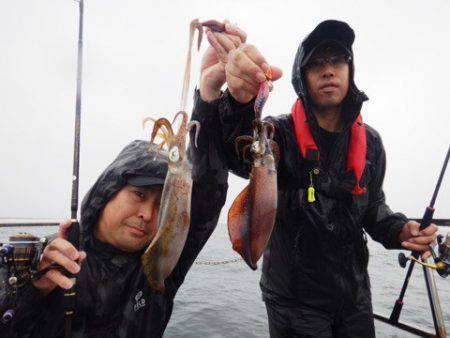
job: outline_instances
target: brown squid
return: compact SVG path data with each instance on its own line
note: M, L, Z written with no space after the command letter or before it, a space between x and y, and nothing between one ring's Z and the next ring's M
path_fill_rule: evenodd
M253 159L249 185L237 196L228 213L228 228L230 237L234 250L239 253L251 269L256 270L258 261L262 255L268 242L274 226L277 207L277 177L276 164L279 154L278 145L273 141L274 125L255 118L253 122L253 137L248 135L240 136L235 140L236 151L239 151L239 145L243 142L249 143L242 148L243 156L247 156L249 149Z

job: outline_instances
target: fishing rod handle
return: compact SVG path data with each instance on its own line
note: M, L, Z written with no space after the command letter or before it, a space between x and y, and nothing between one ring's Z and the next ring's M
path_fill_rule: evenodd
M80 235L80 226L78 220L74 219L71 219L72 224L71 225L67 230L67 240L78 250L79 250L80 244L80 239L79 241Z
M76 296L77 290L76 276L72 275L70 278L73 283L73 285L69 290L65 290L64 295L63 304L65 319L65 337L68 338L72 337L72 320L75 314L77 302ZM69 228L67 232L67 240L79 251L80 226L78 220L72 218L72 224Z
M424 215L421 221L419 230L421 231L422 230L428 227L431 223L435 209L429 206L427 206ZM413 251L412 256L417 259L420 255L420 253L416 251ZM411 265L413 265L413 262L411 262Z
M433 218L434 213L435 209L429 206L426 209L420 225L420 230L422 230L426 228L430 225Z

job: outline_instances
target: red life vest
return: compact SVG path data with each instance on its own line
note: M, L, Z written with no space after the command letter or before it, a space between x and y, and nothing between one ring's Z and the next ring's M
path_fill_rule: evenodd
M353 172L356 178L356 183L352 191L352 194L357 195L363 194L367 189L360 187L360 180L364 170L366 162L366 152L367 148L365 127L362 121L361 113L359 113L356 119L352 124L350 130L350 140L348 150L346 172ZM317 155L319 154L317 145L311 133L303 106L299 98L293 106L291 113L294 124L294 128L297 142L303 158L307 158L308 151L315 151Z

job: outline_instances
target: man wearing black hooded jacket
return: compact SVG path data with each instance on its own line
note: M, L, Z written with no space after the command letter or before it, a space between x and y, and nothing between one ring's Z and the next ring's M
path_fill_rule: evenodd
M354 81L353 50L354 32L346 23L332 20L321 23L307 36L298 49L293 68L292 83L298 97L290 114L267 118L275 127L274 139L281 150L278 165L278 210L274 229L265 252L260 285L267 310L271 337L374 337L374 330L369 277L367 271L368 255L365 233L388 248L403 248L425 252L436 236L437 227L433 225L420 233L418 222L409 221L401 213L393 213L386 204L382 187L385 171L386 159L380 136L374 129L362 122L361 107L367 96L357 88ZM250 167L248 161L240 159L235 153L234 140L241 135L252 135L251 126L254 115L253 103L260 83L266 80L267 62L254 46L244 44L236 48L220 33L208 31L207 36L217 52L227 58L226 73L228 89L222 96L216 89L200 85L201 99L219 103L220 125L216 132L221 135L224 161L233 173L248 178ZM281 77L281 70L272 66L273 81Z
M169 321L173 307L173 300L188 271L217 224L218 218L226 197L228 172L219 153L223 152L218 146L221 142L215 132L219 127L218 103L207 103L200 99L196 93L192 118L200 123L201 127L196 148L192 146L188 149L192 170L193 182L191 202L191 223L186 243L179 260L173 271L165 281L165 291L160 295L151 289L144 274L140 257L155 234L162 187L168 168L167 154L156 155L154 150L149 151L149 142L139 140L131 142L103 172L84 198L81 209L79 251L67 240L67 231L71 225L70 221L61 223L57 238L52 240L45 249L40 264L41 269L52 263L57 263L76 276L76 304L71 326L71 337L161 337ZM57 270L51 270L41 279L20 289L17 297L6 300L12 302L16 314L8 324L0 323L0 337L63 337L66 328L64 310L64 290L72 287L73 281ZM210 48L203 64L222 84L226 81L223 62L218 59L214 49ZM227 35L238 46L244 38L242 32L227 24Z
M203 128L198 140L198 148L190 148L190 157L193 164L193 187L191 205L191 225L185 247L174 270L165 282L166 290L162 295L151 290L144 274L140 257L155 233L162 187L167 171L167 155L158 155L148 150L149 142L139 140L131 142L106 169L84 198L81 211L80 251L76 250L66 239L67 230L71 225L70 221L61 223L58 236L46 247L41 264L41 269L54 261L76 275L76 304L71 333L71 337L162 337L171 315L175 296L193 262L215 228L227 191L227 171L215 152L208 145L216 143L214 134L207 131L217 129L217 107L197 101L193 117L199 121ZM64 290L72 287L72 282L59 271L51 270L43 278L21 289L14 307L15 315L8 324L0 323L0 337L64 337L65 321L63 304Z

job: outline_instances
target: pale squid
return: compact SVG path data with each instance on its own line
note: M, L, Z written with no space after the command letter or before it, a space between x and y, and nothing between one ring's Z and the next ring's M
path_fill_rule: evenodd
M165 118L161 118L155 121L150 143L152 144L157 135L163 139L162 143L158 145L157 150L161 150L165 143L168 147L168 170L161 198L161 207L158 218L158 232L141 258L143 265L144 272L150 285L154 290L162 293L165 289L164 281L170 275L177 263L185 244L190 225L190 217L192 182L192 167L186 156L186 135L192 127L196 126L195 144L197 141L200 125L197 121L188 122L188 115L184 112L178 112L173 121L181 114L182 122L177 134L173 133L172 124ZM152 119L145 119L144 122Z
M195 143L196 147L200 125L196 120L188 123L188 116L186 112L187 96L189 89L191 65L191 54L195 30L198 30L198 50L200 47L204 26L220 29L220 24L213 20L202 24L197 18L190 23L189 36L189 43L183 82L183 87L179 111L171 124L166 118L161 118L155 121L150 118L144 120L144 124L151 119L155 124L151 136L151 145L157 136L161 137L164 141L157 146L157 151L161 151L165 143L168 148L168 172L162 194L160 211L158 217L158 232L141 258L144 272L150 285L154 290L162 293L165 289L165 281L177 264L185 244L190 226L190 218L192 183L192 167L186 156L186 137L191 127L196 126ZM173 132L172 124L180 114L182 118L182 122L177 134Z

